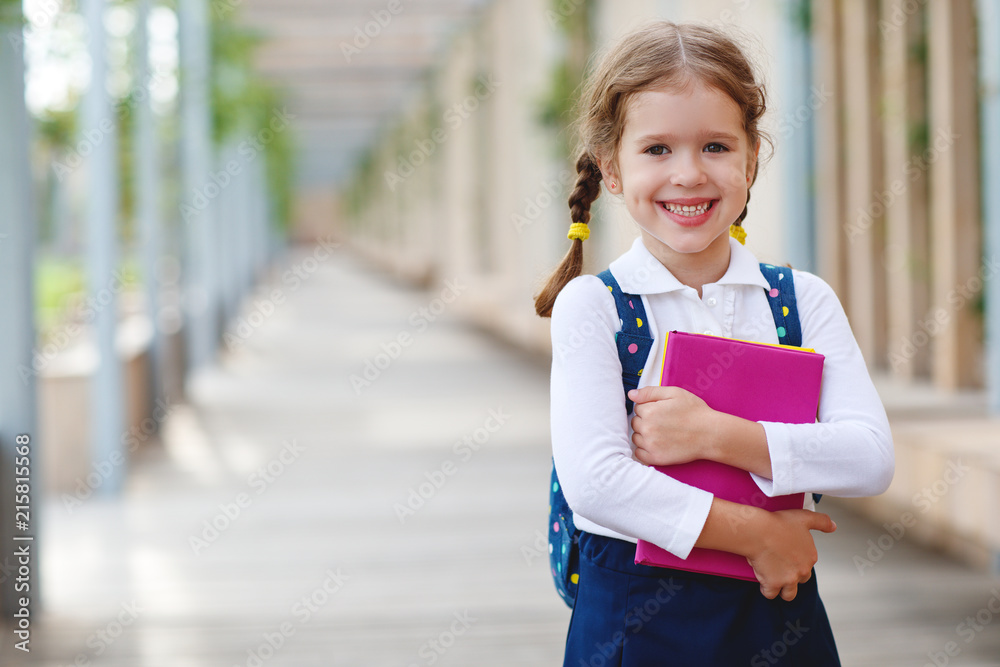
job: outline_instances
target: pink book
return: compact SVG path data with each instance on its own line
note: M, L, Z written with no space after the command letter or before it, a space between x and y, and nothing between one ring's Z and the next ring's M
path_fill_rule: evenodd
M702 398L713 409L754 421L793 423L814 423L817 415L824 357L812 350L673 331L669 333L665 344L661 385L681 387ZM773 511L803 507L804 493L769 498L764 495L747 471L713 461L698 460L681 465L657 466L657 470L687 484L709 491L720 498ZM746 558L740 555L711 549L694 548L687 559L681 559L649 542L640 540L637 546L635 563L678 569L755 581L756 577Z

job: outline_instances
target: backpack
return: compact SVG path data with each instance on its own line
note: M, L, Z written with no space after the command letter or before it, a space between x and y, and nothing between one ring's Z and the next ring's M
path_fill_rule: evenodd
M551 570L557 591L567 605L573 608L578 590L579 572L579 530L575 527L572 511L564 498L553 461L550 490L550 509L548 531ZM639 379L652 345L652 338L642 324L646 319L641 297L623 292L609 269L597 274L613 295L622 328L616 334L616 342L622 367L623 389L626 395L626 414L632 413L633 403L627 395L630 390L637 388ZM791 269L762 263L759 269L771 287L767 294L780 344L801 346L802 334L797 309ZM820 494L813 494L815 501L819 502Z

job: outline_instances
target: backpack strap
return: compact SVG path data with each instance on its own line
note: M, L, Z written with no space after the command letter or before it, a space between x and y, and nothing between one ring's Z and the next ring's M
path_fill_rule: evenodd
M777 267L770 264L760 263L760 271L770 285L768 293L768 303L771 309L776 328L779 344L802 346L802 334L796 302L794 286L791 269L787 267Z
M777 267L770 264L760 263L760 270L770 285L768 293L768 302L772 312L780 344L802 347L802 331L797 308L792 271L789 267ZM812 493L815 504L820 501L822 494Z
M613 296L620 322L620 329L615 336L619 357L622 367L622 380L626 403L626 414L630 414L634 406L627 394L631 389L635 389L652 346L652 339L641 298L636 295L624 293L609 269L598 274ZM579 583L579 530L575 525L573 513L565 499L553 461L550 483L550 508L548 532L551 570L557 591L569 607L574 607Z
M615 337L622 368L622 378L626 404L626 414L632 413L633 403L626 394L632 389L636 389L653 342L641 297L637 295L624 293L609 269L601 272L598 276L608 288L614 298L621 326Z

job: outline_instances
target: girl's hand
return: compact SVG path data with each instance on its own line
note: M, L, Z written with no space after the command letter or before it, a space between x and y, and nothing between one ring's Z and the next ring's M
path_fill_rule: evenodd
M768 512L757 515L764 523L757 532L757 545L747 557L760 583L760 591L767 599L773 599L780 593L783 600L790 601L796 597L798 584L808 581L811 576L811 571L818 558L811 530L819 530L826 533L831 533L836 530L836 525L827 514L800 509Z
M628 392L629 398L635 402L634 415L631 421L636 459L647 465L673 465L704 458L711 458L709 451L716 419L719 413L711 408L700 398L688 391L677 387L648 386Z

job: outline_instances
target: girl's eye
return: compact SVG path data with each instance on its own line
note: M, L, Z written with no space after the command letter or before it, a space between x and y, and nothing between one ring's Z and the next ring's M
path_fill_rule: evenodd
M715 153L719 153L729 151L728 147L718 143L710 143L705 148L706 152Z
M668 151L667 147L660 145L656 145L647 149L646 152L650 154L656 156L665 155Z

